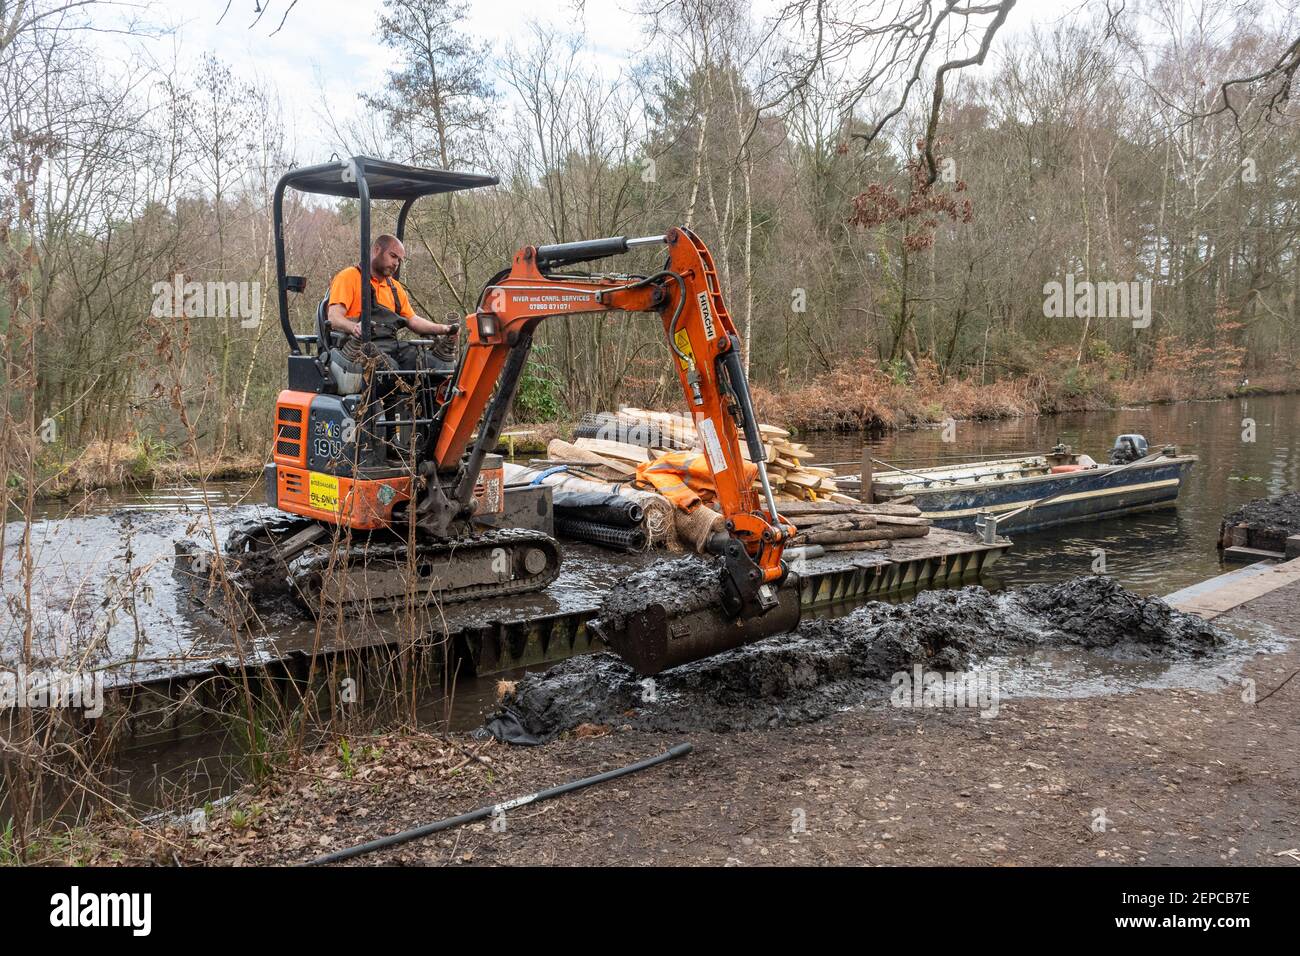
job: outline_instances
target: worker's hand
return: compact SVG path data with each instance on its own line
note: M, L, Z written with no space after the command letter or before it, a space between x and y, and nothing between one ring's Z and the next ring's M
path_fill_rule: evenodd
M459 333L459 325L444 324L440 324L435 334L455 336Z
M360 321L352 321L347 330L347 334L354 338L361 338L362 332L362 326Z

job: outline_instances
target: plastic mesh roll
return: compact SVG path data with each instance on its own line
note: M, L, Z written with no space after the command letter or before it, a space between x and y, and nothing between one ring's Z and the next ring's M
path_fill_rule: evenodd
M556 532L562 536L599 545L610 549L628 552L644 551L648 543L647 535L642 528L616 527L589 521L561 519L557 517L555 522Z

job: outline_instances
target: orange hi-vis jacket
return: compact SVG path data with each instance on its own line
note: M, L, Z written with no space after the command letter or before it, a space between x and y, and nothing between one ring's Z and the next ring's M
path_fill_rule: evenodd
M716 499L717 491L712 470L705 453L700 451L674 451L663 455L653 461L639 465L636 470L637 484L653 486L654 490L668 498L679 510L690 512L702 503L707 503ZM746 477L750 485L757 476L757 466L749 462L744 462Z
M345 268L336 274L331 283L329 295L329 305L340 304L344 306L347 319L360 317L361 303L361 269L354 265ZM386 308L406 319L415 315L404 287L395 279L384 279L371 274L372 300L375 306ZM396 290L397 302L393 299Z

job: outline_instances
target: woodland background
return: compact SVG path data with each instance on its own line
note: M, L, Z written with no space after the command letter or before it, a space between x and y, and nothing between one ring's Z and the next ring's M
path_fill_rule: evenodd
M960 416L992 416L1297 386L1300 361L1300 130L1289 95L1300 56L1294 4L1219 2L1085 3L1071 16L1026 28L1031 4L885 0L869 3L791 2L760 18L741 0L643 0L628 27L644 31L644 55L619 77L603 76L578 55L587 38L521 21L513 47L491 50L463 31L464 6L444 0L388 0L375 34L395 63L384 85L358 91L364 117L327 130L338 151L498 175L499 187L426 200L412 217L404 275L421 314L471 311L482 286L522 244L657 233L676 223L694 227L713 249L766 419L810 429L867 427ZM7 294L0 303L6 435L3 471L14 474L17 450L37 434L64 459L94 446L121 446L138 458L263 456L275 395L284 383L284 343L275 314L270 195L285 169L329 158L294 152L279 91L206 55L201 61L105 68L91 43L100 5L0 0L0 224ZM545 322L515 409L520 421L561 421L621 403L672 408L680 401L657 319L645 315ZM356 205L290 195L287 212L290 270L310 279L294 310L303 331L334 270L355 259ZM1045 319L1044 283L1076 279L1152 282L1155 318L1147 330L1120 319ZM152 317L153 285L180 274L192 281L260 282L263 321L254 329L226 319ZM645 253L610 268L650 271L658 258ZM305 8L286 9L285 42ZM377 228L391 228L394 209L378 209ZM961 59L987 54L978 72Z

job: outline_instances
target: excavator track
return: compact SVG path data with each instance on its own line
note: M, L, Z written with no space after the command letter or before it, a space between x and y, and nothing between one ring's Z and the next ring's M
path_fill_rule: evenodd
M297 601L313 613L340 604L345 612L378 612L403 606L411 599L417 605L437 602L441 604L505 597L540 590L550 584L559 575L560 557L557 542L546 533L524 529L502 529L445 541L420 541L413 558L402 540L369 541L344 550L314 544L288 563L288 584Z
M229 592L213 579L214 558L192 541L177 542L177 571L188 581L193 598L213 612L247 620L256 606L288 596L312 614L340 603L345 613L381 612L406 605L409 598L419 605L436 602L442 604L517 595L546 588L559 574L560 556L557 542L546 533L525 529L494 529L444 541L420 540L412 563L405 540L389 532L353 537L347 547L334 538L337 529L310 519L286 514L250 519L230 528L223 558Z

